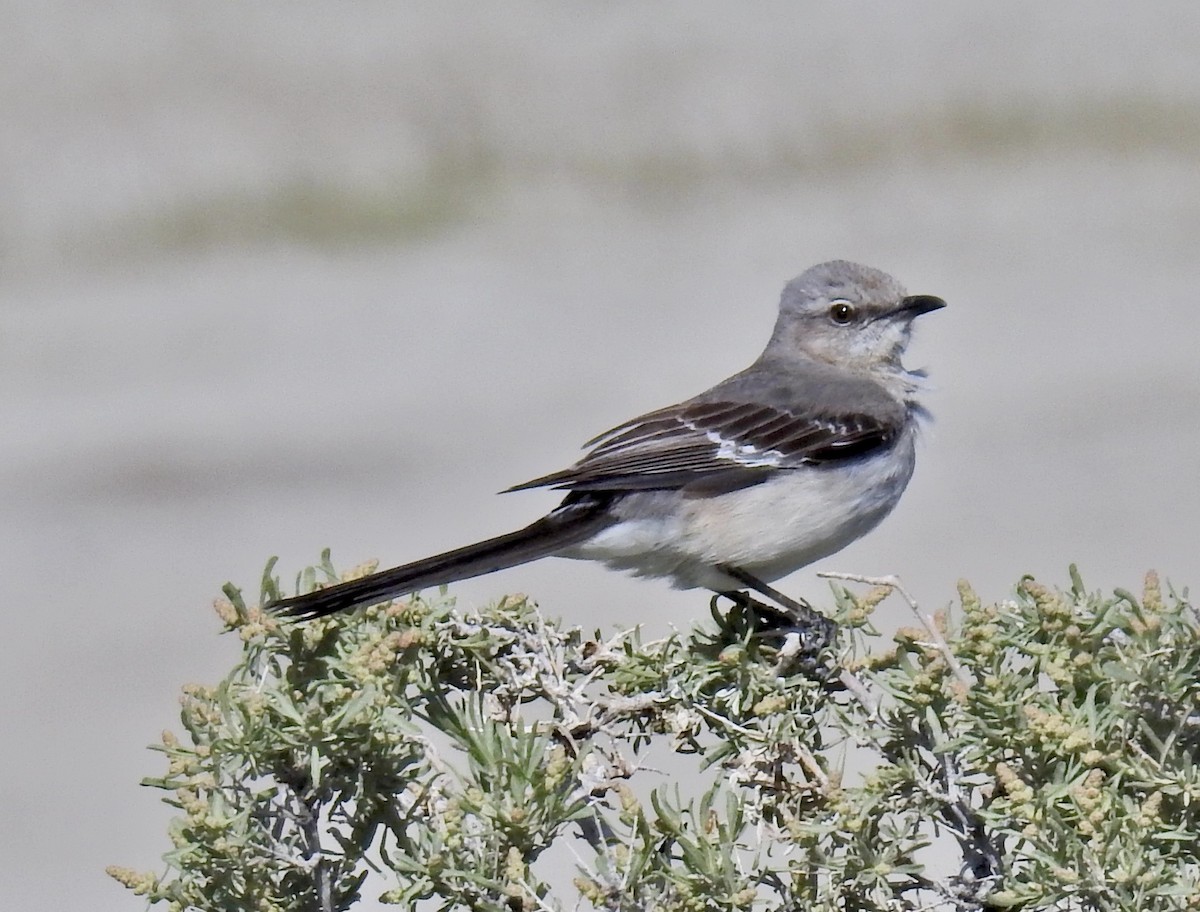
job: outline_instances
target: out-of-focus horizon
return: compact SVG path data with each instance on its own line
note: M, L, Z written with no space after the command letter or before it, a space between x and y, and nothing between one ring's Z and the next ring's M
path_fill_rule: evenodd
M136 901L102 877L105 863L155 869L166 846L159 796L135 785L158 761L143 748L175 720L178 685L220 676L234 652L207 606L227 578L255 594L263 562L275 553L286 584L327 545L343 568L373 556L394 564L525 524L556 502L545 491L496 497L491 492L569 464L583 440L625 418L692 394L750 362L767 338L783 282L817 261L843 256L879 267L950 306L921 322L908 363L930 368L930 411L914 481L896 513L865 540L780 584L789 592L829 603L817 569L898 574L930 609L948 604L961 575L994 600L1027 571L1061 584L1074 560L1091 586L1135 588L1151 566L1178 585L1200 582L1194 527L1200 508L1200 369L1196 368L1200 223L1200 7L1180 1L1131 10L1126 4L756 4L751 11L713 4L336 4L22 3L0 2L0 490L5 506L5 600L5 893L15 909L126 908ZM525 590L550 614L604 629L646 622L654 634L705 616L708 598L565 561L547 561L453 588L467 604Z

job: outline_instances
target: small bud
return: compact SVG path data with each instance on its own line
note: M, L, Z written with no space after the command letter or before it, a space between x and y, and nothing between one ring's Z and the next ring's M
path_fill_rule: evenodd
M733 644L722 650L718 656L717 661L722 665L726 667L733 667L739 665L743 662L745 654L744 648L739 644Z
M228 628L235 628L240 624L241 619L235 606L227 599L219 598L213 601L213 608L220 619Z
M138 895L146 895L153 891L158 885L157 877L151 873L138 872L130 868L118 866L109 866L104 870L108 875Z
M957 589L962 606L965 613L970 614L977 612L981 606L980 600L968 581L964 579L960 579L957 584Z
M1146 613L1160 614L1164 609L1164 605L1159 577L1156 571L1150 569L1145 577L1142 602Z

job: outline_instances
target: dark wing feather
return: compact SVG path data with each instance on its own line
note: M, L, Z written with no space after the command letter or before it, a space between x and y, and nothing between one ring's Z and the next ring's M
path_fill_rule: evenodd
M713 401L688 403L653 412L619 426L588 442L592 450L572 467L510 488L516 490L547 486L575 490L623 490L676 489L700 482L738 487L759 482L775 471L855 458L892 444L899 427L885 419L865 414L821 415L743 401Z

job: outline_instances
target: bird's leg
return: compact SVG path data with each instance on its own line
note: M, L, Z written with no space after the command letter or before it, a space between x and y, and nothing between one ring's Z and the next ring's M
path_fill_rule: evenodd
M772 628L789 627L801 635L807 651L818 652L833 643L837 625L806 602L796 600L780 592L741 568L723 563L717 569L747 586L752 590L768 598L785 611L781 611L740 592L727 592L721 593L737 603L749 608L757 615L767 621L767 625Z
M732 577L758 593L769 598L778 605L789 610L795 620L807 619L807 616L815 613L814 609L806 602L794 600L741 568L726 564L717 566L718 570Z

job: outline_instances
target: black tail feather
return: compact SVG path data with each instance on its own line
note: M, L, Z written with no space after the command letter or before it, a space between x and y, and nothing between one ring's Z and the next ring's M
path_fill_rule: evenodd
M522 529L358 579L337 584L305 594L278 600L267 605L268 610L281 616L301 620L310 620L384 601L421 590L483 575L551 555L583 541L613 521L607 510L608 498L591 495L572 495L550 514Z

